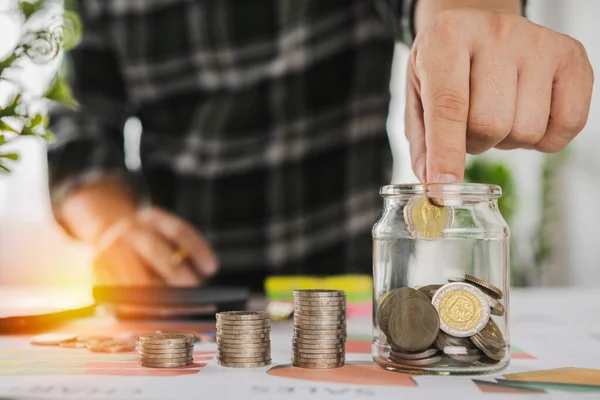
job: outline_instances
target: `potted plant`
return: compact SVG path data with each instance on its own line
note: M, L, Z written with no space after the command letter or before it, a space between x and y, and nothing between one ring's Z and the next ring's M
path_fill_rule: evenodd
M47 102L59 102L71 107L77 107L77 103L74 99L62 71L57 70L45 91L40 95L35 95L19 82L19 72L26 63L33 62L39 64L46 63L55 58L62 52L68 51L77 45L81 36L82 24L74 6L74 2L65 1L64 5L55 0L16 0L9 5L0 7L0 13L8 13L18 18L21 28L17 42L8 53L0 56L0 83L7 84L10 93L3 103L0 103L0 172L6 173L10 172L10 164L20 158L17 153L6 151L6 145L21 136L33 136L52 141L53 135L48 129L48 118L44 111Z

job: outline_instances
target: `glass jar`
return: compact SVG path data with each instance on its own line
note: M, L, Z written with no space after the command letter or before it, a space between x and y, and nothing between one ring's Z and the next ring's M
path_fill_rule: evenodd
M435 184L390 185L382 187L380 193L384 200L383 210L373 229L373 331L372 354L375 362L385 369L411 373L447 375L495 373L507 367L510 360L509 331L509 243L510 231L498 208L497 200L501 195L501 188L495 185L473 184Z

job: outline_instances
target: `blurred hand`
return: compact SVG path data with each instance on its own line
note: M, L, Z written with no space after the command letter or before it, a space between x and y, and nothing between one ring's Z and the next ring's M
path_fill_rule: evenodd
M463 180L466 153L479 154L493 147L504 149L527 148L552 153L562 150L585 126L589 111L593 82L593 71L582 43L570 37L537 25L519 16L502 13L463 8L444 11L420 29L413 46L408 68L406 122L406 131L410 146L413 170L422 182L450 182Z
M108 229L97 241L97 253L94 263L94 271L97 284L144 285L197 286L217 271L217 259L211 248L194 227L173 214L157 208L151 208L131 215L119 221Z
M88 184L70 193L54 210L58 218L73 236L94 246L96 250L94 265L96 284L111 285L155 285L192 286L201 284L204 280L215 273L218 268L217 258L208 244L195 228L175 215L163 210L155 208L139 211L136 200L126 185L117 179L107 179Z

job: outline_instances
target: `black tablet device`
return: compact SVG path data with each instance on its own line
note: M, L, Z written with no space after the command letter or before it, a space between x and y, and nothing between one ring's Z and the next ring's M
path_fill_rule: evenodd
M93 288L93 296L97 304L103 306L117 317L121 319L191 319L209 317L213 317L216 312L222 311L245 310L250 296L250 291L244 288L207 286L203 287L188 287L182 288L170 287L98 286Z

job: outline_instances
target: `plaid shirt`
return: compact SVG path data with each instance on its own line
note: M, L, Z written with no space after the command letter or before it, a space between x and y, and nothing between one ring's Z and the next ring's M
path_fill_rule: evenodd
M58 140L49 147L50 187L54 204L71 188L107 176L119 176L131 183L139 179L152 202L185 218L198 228L218 253L224 273L320 273L371 272L371 228L382 206L377 189L389 182L391 159L386 130L394 36L409 37L408 17L412 2L368 0L84 0L81 9L85 31L81 45L70 54L68 64L74 92L82 106L78 111L54 110L52 126ZM129 116L138 116L143 126L140 149L141 170L128 171L124 162L123 126Z

